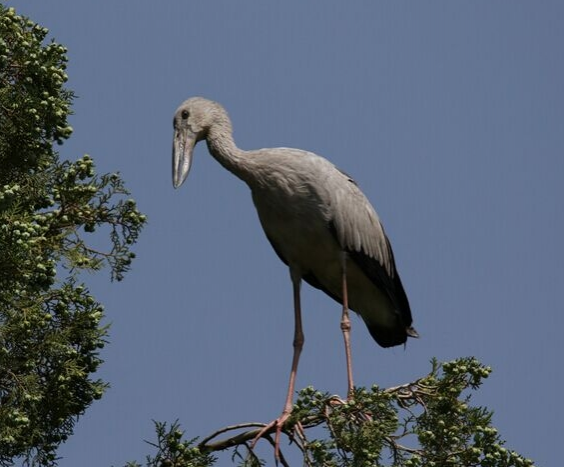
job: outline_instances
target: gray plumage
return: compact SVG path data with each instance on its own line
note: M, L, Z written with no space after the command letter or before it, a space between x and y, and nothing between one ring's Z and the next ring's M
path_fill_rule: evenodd
M391 246L376 212L354 181L330 162L316 154L298 149L278 148L244 151L237 148L233 140L231 123L225 110L217 103L198 97L186 100L177 110L174 117L173 184L177 188L184 182L190 169L193 147L199 140L206 140L210 153L228 170L247 183L250 189L263 229L279 257L289 266L292 279L299 282L302 278L340 303L343 297L342 289L343 257L346 256L346 273L349 306L362 317L370 333L379 345L388 347L405 343L408 336L416 337L418 333L411 327L412 319L409 303L396 268Z

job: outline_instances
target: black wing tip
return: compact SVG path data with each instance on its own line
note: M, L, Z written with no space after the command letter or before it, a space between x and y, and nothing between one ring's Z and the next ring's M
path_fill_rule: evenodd
M419 338L418 332L411 326L405 328L393 329L367 325L369 332L376 342L382 347L387 348L405 344L408 337L415 338Z

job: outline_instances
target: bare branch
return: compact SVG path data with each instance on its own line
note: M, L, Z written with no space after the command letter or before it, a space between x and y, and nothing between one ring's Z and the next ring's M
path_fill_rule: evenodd
M200 449L208 451L219 451L243 444L254 439L262 430L268 424L251 422L249 423L244 423L225 427L215 432L207 437L201 442L198 444ZM209 442L220 434L247 427L259 427L258 429L246 431L238 434L232 437L211 443ZM263 438L275 430L273 428L268 430L263 433Z

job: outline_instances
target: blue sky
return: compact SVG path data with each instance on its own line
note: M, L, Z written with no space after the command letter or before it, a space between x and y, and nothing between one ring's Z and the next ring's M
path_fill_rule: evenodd
M262 232L246 186L211 159L204 145L198 146L189 180L179 191L170 185L173 110L185 99L196 94L221 102L232 116L237 144L244 149L280 146L299 147L323 155L355 178L376 208L388 232L421 339L411 340L406 348L382 349L373 342L361 321L353 317L353 353L356 384L388 386L407 382L428 372L432 356L442 361L473 355L495 370L473 401L494 410L494 423L508 447L536 460L539 465L558 465L564 408L557 398L562 383L564 251L562 247L564 183L564 4L556 1L373 2L121 1L110 6L54 0L47 2L7 2L51 30L51 36L69 48L69 86L78 96L71 121L76 133L61 149L61 157L75 159L89 152L101 172L120 171L149 222L136 248L138 258L124 283L110 284L106 273L85 278L104 306L112 326L100 376L111 383L111 390L80 419L74 435L61 450L61 466L120 466L151 451L142 439L153 439L152 420L180 420L189 437L205 435L225 425L246 421L269 421L279 415L284 398L291 355L292 326L291 287L286 267L275 256ZM340 307L320 292L304 286L303 301L306 340L297 383L340 394L346 393L345 363L339 326Z

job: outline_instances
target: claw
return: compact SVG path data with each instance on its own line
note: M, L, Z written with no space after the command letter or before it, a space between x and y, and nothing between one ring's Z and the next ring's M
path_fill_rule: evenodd
M261 438L275 427L276 427L274 445L275 443L275 460L277 464L280 460L280 442L281 434L283 427L290 415L289 411L288 413L283 413L278 419L274 420L264 427L260 431L253 440L251 444L251 449L253 449L259 440Z

